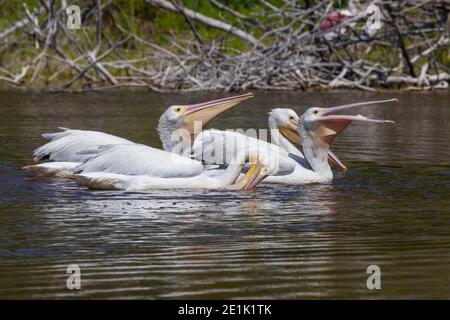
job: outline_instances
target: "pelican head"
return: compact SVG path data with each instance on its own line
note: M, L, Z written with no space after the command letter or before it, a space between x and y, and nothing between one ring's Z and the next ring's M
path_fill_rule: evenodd
M282 135L291 142L299 146L302 146L302 142L301 137L298 130L299 118L297 114L294 110L287 108L277 108L272 110L269 114L269 122L273 128L277 128ZM329 161L339 167L344 173L347 169L347 168L330 149L328 155Z
M298 126L299 118L297 114L294 110L287 108L277 108L272 110L269 114L269 123L273 128L277 128L279 131L285 138L298 145L301 145L301 141L298 132Z
M350 109L356 107L367 105L371 105L395 101L398 102L398 99L390 99L388 100L370 101L338 106L329 108L324 108L314 107L307 109L305 113L300 117L299 124L299 133L302 137L304 139L307 134L317 146L325 146L329 147L337 135L341 133L353 121L357 121L379 123L395 123L390 120L383 120L373 119L360 115L344 115L336 114L337 112Z
M158 130L165 150L170 150L173 143L171 141L171 136L174 131L178 129L184 129L192 135L200 133L195 131L195 127L194 125L196 121L200 122L202 127L206 126L206 124L225 111L235 106L241 102L254 96L252 92L240 95L216 100L190 105L174 105L169 107L161 116L159 120Z

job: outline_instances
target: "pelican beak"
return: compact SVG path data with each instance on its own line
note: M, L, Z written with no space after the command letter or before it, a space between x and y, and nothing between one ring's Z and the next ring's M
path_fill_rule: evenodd
M301 146L302 144L301 138L298 132L298 122L296 123L290 122L285 126L280 126L282 125L277 126L278 129L281 134L287 139L293 143L297 145Z
M293 143L299 146L302 146L302 141L300 136L298 132L298 123L288 122L290 123L286 126L279 126L277 127L281 134L287 139ZM328 157L329 161L340 168L343 172L347 171L347 167L340 161L336 155L329 150Z
M219 115L229 109L235 106L241 102L246 100L254 96L252 92L236 96L225 98L187 106L183 115L183 123L182 127L188 130L193 133L194 131L194 121L201 121L203 127Z
M317 118L317 124L314 133L323 143L330 145L338 134L345 130L350 125L352 121L357 121L377 123L391 123L395 124L395 122L391 120L385 120L373 119L360 115L337 115L334 113L344 110L350 109L356 107L396 101L397 103L399 99L391 99L385 100L363 102L339 106L325 109L321 116Z
M257 157L256 156L254 160L253 160L251 165L247 172L243 177L239 179L233 184L227 187L226 189L231 190L248 190L252 189L261 181L268 176L266 175L261 174L261 166L259 162Z
M344 172L348 171L347 170L347 167L342 163L334 153L329 150L328 153L328 159L330 163L332 163L337 166Z

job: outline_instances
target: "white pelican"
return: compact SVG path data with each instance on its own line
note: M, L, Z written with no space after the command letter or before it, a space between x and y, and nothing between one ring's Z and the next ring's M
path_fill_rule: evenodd
M267 153L278 155L279 165L277 174L281 175L285 175L293 171L298 164L306 166L307 162L303 154L294 144L301 146L302 144L298 131L298 124L299 118L294 110L286 108L276 108L269 113L268 122L271 138L271 143L233 131L221 131L213 129L204 131L198 136L193 146L193 157L207 164L227 164L229 160L233 158L236 151L247 148L257 148ZM333 153L329 151L329 160L341 167L341 169L346 170L346 168Z
M153 189L217 189L246 190L254 188L257 184L273 171L273 161L269 158L259 155L257 151L253 150L239 151L226 169L212 175L202 170L203 167L201 163L173 153L159 150L158 160L164 163L161 170L165 170L173 164L178 165L191 162L199 168L198 174L193 173L187 177L183 168L173 167L173 171L165 178L148 176L149 175L131 175L106 172L89 172L83 171L83 173L69 175L68 177L77 181L81 184L96 189L114 189L131 191ZM238 179L245 162L251 162L250 168L242 178ZM150 159L144 155L138 155L142 160L150 164L157 159ZM154 157L156 153L152 153L147 156ZM153 165L158 165L158 163L153 163Z
M200 133L194 142L192 149L192 157L209 165L227 165L234 158L235 154L238 150L253 149L257 149L268 154L276 154L279 158L278 172L281 174L286 174L292 171L297 161L288 156L290 151L299 157L303 158L301 152L290 142L284 136L279 134L278 128L284 127L286 134L290 134L293 129L291 122L282 117L281 112L275 112L270 114L269 119L269 125L272 137L273 144L235 131L227 131L212 129L206 130ZM293 132L298 138L298 134L295 130L296 126Z
M297 114L294 110L287 108L277 108L272 110L269 114L268 122L271 136L273 143L280 146L290 154L296 156L296 159L301 160L297 157L304 159L303 153L294 145L302 147L302 141L298 131L298 126L299 118ZM329 150L328 158L330 162L334 164L344 171L347 170L346 166L338 159L336 155ZM299 161L303 164L305 161Z
M382 120L372 119L359 115L355 116L351 115L339 115L334 113L360 106L379 103L398 101L397 99L389 99L391 100L373 101L356 103L329 108L309 108L300 118L298 124L298 132L302 142L303 152L307 162L306 166L298 163L292 173L284 176L276 176L272 175L266 178L263 182L272 183L307 184L308 183L327 183L331 182L333 178L333 174L329 165L329 148L335 137L354 121L378 123L395 123L390 120Z
M23 168L28 171L46 175L55 175L64 176L71 173L73 169L103 150L104 146L117 145L137 145L131 141L112 135L101 132L81 130L73 130L65 128L60 128L64 131L56 133L44 133L43 137L51 141L34 151L34 160L36 161L49 159L57 162L50 162L27 166ZM164 150L172 151L177 142L181 149L190 147L191 139L199 132L195 132L194 121L201 121L203 127L220 114L241 102L253 96L252 92L240 95L192 105L176 105L168 107L159 119L158 130ZM184 129L184 131L191 135L190 139L174 140L180 137L173 134L177 129ZM153 169L148 173L157 175ZM158 150L153 148L147 150Z
M300 133L300 127L303 123L293 110L287 109L275 109L270 113L269 120L269 127L271 131L272 139L273 144L238 133L229 131L207 130L201 133L194 143L193 149L195 158L209 164L220 162L226 164L228 159L231 159L235 151L250 147L254 148L257 147L260 151L271 155L276 154L278 161L278 171L273 175L268 176L262 183L301 184L316 182L330 182L333 176L331 170L325 175L319 169L318 173L311 169L311 164L310 159L294 146L292 142L302 146L305 153L303 137ZM326 109L322 108L313 108L318 112L331 113L350 108L372 104L396 101L398 99L389 99L391 100L372 101L340 106ZM345 122L347 127L354 120L376 122L380 121L357 116L346 116L354 118L339 119L335 119L334 123L341 123ZM347 169L334 154L330 151L328 145L327 149L327 157L329 161L339 166L343 171ZM341 132L344 128L335 135Z

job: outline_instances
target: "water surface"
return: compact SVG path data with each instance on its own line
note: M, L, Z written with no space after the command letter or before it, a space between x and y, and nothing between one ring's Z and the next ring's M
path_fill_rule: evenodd
M44 142L39 134L54 131L58 126L103 131L156 147L161 147L155 128L160 114L168 105L203 101L224 96L220 94L163 94L127 91L97 94L49 94L20 91L0 91L0 298L130 298L161 299L184 298L359 298L450 298L450 110L448 92L366 94L358 92L316 93L257 93L256 97L229 111L209 126L217 128L265 128L267 112L278 106L292 107L300 114L309 106L328 106L361 100L399 97L401 102L357 111L366 115L395 120L397 125L353 124L336 139L333 150L350 169L344 174L337 172L332 185L282 186L259 185L256 190L245 192L204 191L173 191L125 192L91 191L70 181L33 178L19 168L32 162L32 151ZM71 264L79 264L82 274L82 289L74 292L66 288L66 267ZM374 264L381 267L383 289L370 291L366 288L367 267Z

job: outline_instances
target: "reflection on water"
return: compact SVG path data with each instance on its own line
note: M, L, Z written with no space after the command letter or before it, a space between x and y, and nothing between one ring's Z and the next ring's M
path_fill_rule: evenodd
M68 95L4 91L0 95L0 135L0 298L428 298L450 298L450 276L450 145L448 92L363 94L358 92L321 93L261 93L212 124L215 128L266 127L266 114L274 106L292 107L299 113L311 106L330 106L351 101L398 97L402 103L357 111L371 116L396 120L397 125L353 125L337 139L333 149L349 168L347 174L338 173L332 185L288 186L260 185L256 190L245 192L187 190L135 192L90 191L70 181L34 178L22 172L19 167L30 163L32 150L43 143L39 133L53 130L58 126L105 131L153 146L160 146L155 128L158 118L166 105L207 100L221 95L165 95L143 92L119 92L103 94ZM66 290L66 269L69 264L78 264L82 271L82 291ZM380 265L382 272L382 290L373 292L366 288L366 268L372 264Z

